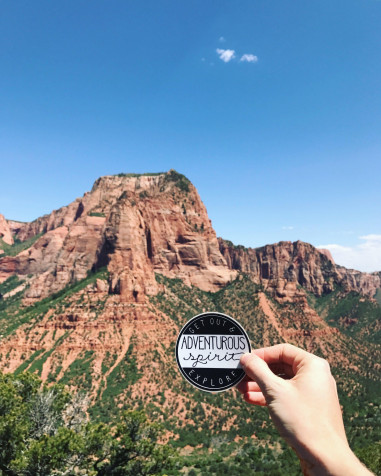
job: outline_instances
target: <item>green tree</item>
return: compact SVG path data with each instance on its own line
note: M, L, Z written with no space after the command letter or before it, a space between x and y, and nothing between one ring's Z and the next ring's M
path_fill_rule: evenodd
M26 440L30 431L30 423L29 419L25 417L29 412L31 406L30 402L32 395L36 394L38 387L38 378L30 374L22 374L16 379L11 375L6 375L0 374L0 470L3 475L12 475L16 474L12 469L12 463L19 453L24 449Z
M65 476L84 475L88 476L115 475L142 475L158 474L162 471L173 468L176 462L175 451L167 445L159 444L158 439L162 434L162 430L157 424L149 422L143 412L124 412L116 425L89 422L87 417L88 399L82 394L70 395L62 386L56 385L49 387L43 385L38 377L29 373L21 373L17 375L0 373L0 476Z
M377 475L381 475L381 442L377 442L367 447L356 450L355 452L359 459L372 471Z
M133 412L129 411L122 414L120 422L112 432L113 442L108 460L97 473L100 476L107 476L150 475L159 474L164 470L172 469L176 463L176 458L174 450L167 445L158 444L158 440L163 432L162 428L157 424L148 422L146 415L142 412Z

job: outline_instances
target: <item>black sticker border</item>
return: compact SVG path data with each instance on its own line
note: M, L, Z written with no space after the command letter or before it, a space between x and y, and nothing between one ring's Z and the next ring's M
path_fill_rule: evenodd
M180 341L180 337L182 336L184 331L190 326L193 321L202 317L213 315L224 318L233 322L241 330L242 334L246 337L248 345L249 351L248 349L249 354L252 350L250 340L245 330L239 322L230 316L219 312L213 311L198 314L186 322L181 329L178 335L175 348L175 354L177 365L183 378L194 387L200 390L213 394L222 392L234 387L240 383L244 378L246 374L242 369L235 369L243 372L243 376L233 383L227 385L223 387L219 387L217 391L210 388L206 388L191 381L187 374L184 372L182 367L179 362L178 353L178 346Z

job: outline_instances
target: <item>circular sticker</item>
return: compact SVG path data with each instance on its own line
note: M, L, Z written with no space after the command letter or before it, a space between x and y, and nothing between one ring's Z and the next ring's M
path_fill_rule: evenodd
M204 391L211 392L220 392L228 389L238 384L243 378L245 374L240 364L240 355L251 351L250 341L245 331L239 323L229 316L216 312L207 312L196 316L189 320L181 330L176 343L176 360L183 377L194 386Z

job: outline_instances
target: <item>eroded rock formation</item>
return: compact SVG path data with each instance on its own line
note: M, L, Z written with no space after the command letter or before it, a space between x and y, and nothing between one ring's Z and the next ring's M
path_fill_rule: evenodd
M205 208L194 186L184 177L173 171L164 174L145 176L108 176L98 179L90 192L68 205L34 221L17 227L17 236L21 241L43 234L30 248L13 257L3 258L0 262L0 279L3 280L15 273L21 277L33 275L25 295L27 302L40 299L86 276L89 271L107 265L110 272L110 292L120 294L125 301L143 302L147 295L155 294L158 288L155 278L155 272L182 279L189 285L193 284L204 290L215 291L224 286L236 276L236 271L230 269L220 252L218 242Z
M124 302L145 302L146 296L155 295L160 288L155 280L155 273L178 278L205 291L217 291L235 278L238 272L248 273L253 281L261 284L278 299L292 301L302 294L300 287L316 295L332 292L336 284L372 298L381 286L380 273L363 273L336 266L328 250L319 250L304 242L281 242L254 249L235 246L230 242L217 238L204 206L194 186L183 176L174 171L162 174L105 176L98 179L91 190L67 206L61 208L30 223L7 221L0 214L0 232L5 242L11 244L14 236L23 241L38 238L31 246L14 257L3 257L0 261L0 281L16 273L24 280L28 275L28 288L25 293L25 304L47 296L84 277L92 270L107 266L110 273L109 292L120 295Z
M2 214L0 214L0 239L5 243L11 246L14 242L11 229L10 228L9 224ZM1 248L1 243L0 246Z
M171 170L165 174L137 176L109 176L98 179L91 190L67 206L29 223L1 220L1 235L25 241L25 249L16 256L0 256L0 282L16 274L22 281L0 296L9 307L0 323L0 369L9 372L21 368L38 372L44 380L86 388L94 401L104 398L109 408L161 401L161 405L182 425L191 405L199 405L199 401L192 402L192 395L184 392L182 379L175 369L173 346L180 328L191 315L217 308L241 320L256 347L287 341L328 357L331 364L349 370L348 395L357 384L356 378L374 371L370 362L378 362L379 346L368 342L368 336L377 332L379 323L376 319L362 328L363 344L341 333L314 304L312 293L318 296L329 293L339 284L344 291L354 290L372 298L380 284L380 273L367 274L337 266L329 253L302 242L282 242L255 249L245 248L217 238L196 188L184 177ZM203 406L210 416L222 412L230 426L234 420L220 406ZM42 302L37 301L65 288L64 292ZM65 287L99 270L70 289ZM348 325L362 317L349 315ZM223 290L216 294L201 292L197 287L206 291ZM357 298L368 301L363 295Z
M254 249L241 246L235 246L230 242L219 238L220 250L231 269L242 271L250 275L255 282L263 284L265 289L272 290L278 298L292 300L298 293L298 286L302 287L308 291L318 296L332 291L335 285L341 285L345 291L354 291L372 298L381 286L380 273L364 273L335 265L331 255L328 250L320 250L307 243L299 241L295 242L281 242Z

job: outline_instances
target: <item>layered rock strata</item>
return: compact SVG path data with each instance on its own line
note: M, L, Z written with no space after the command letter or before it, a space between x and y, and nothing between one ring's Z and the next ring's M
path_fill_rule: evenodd
M66 206L34 221L17 227L17 236L22 241L37 235L43 234L30 248L13 257L5 257L0 260L0 277L2 281L14 273L23 278L32 275L25 296L28 303L45 297L86 276L89 271L107 265L110 273L110 292L121 295L122 300L144 302L145 296L154 294L159 290L155 278L155 272L182 279L187 283L208 291L216 291L235 278L237 272L230 269L220 252L218 242L205 208L194 186L182 175L172 171L167 173L149 176L108 176L98 179L90 192Z
M204 206L194 186L183 176L174 171L160 174L106 176L98 179L91 190L68 205L28 223L7 221L0 214L0 234L5 243L12 244L14 236L21 241L39 237L31 246L14 257L6 256L0 259L0 282L15 274L29 281L24 303L29 304L60 290L69 284L82 279L92 270L107 266L110 274L108 293L119 294L123 302L144 302L147 296L156 294L160 288L155 278L156 272L208 291L217 291L234 279L238 272L244 272L279 299L291 301L303 298L305 290L319 296L331 292L338 284L346 291L354 291L372 297L381 286L380 273L363 273L336 265L327 250L319 250L304 242L281 242L254 249L235 246L230 242L217 238Z
M255 282L262 284L266 290L271 290L278 298L293 300L298 293L298 286L318 296L332 291L336 285L341 285L346 292L354 291L372 298L381 286L380 273L364 273L335 265L331 255L328 250L320 250L307 243L299 241L295 242L281 242L254 249L241 246L235 246L230 242L219 238L220 249L230 269L237 270L249 274Z
M5 243L11 246L14 242L11 229L8 222L3 215L0 214L0 239Z

